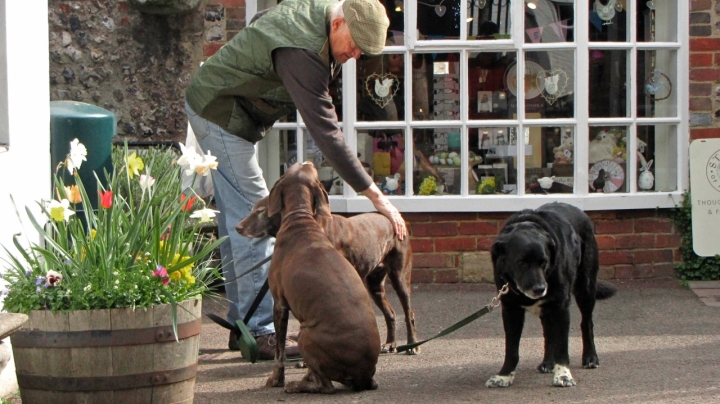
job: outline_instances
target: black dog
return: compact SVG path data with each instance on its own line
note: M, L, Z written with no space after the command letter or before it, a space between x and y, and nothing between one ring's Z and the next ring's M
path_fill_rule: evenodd
M537 368L542 373L554 372L553 386L564 387L574 386L575 382L569 370L568 336L570 324L570 293L574 295L582 316L581 325L583 345L582 363L584 368L598 368L599 362L594 343L592 314L596 300L612 297L618 290L610 284L596 279L599 269L598 256L598 246L593 233L593 223L587 215L576 207L561 202L542 205L538 210L524 210L511 216L501 230L491 249L495 280L499 290L505 283L509 284L510 292L502 296L502 314L505 333L506 353L504 363L499 373L486 382L486 387L506 387L512 384L519 359L519 345L524 323L525 309L540 316L545 341L543 362Z

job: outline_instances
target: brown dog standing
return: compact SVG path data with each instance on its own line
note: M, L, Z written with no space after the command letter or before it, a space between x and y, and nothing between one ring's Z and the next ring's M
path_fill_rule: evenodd
M395 235L390 221L384 216L378 213L365 213L348 218L330 213L329 205L322 205L316 209L315 219L322 225L328 238L337 250L353 265L364 282L373 300L383 313L387 328L386 343L381 346L381 352L394 352L396 347L396 336L395 313L386 296L385 289L385 279L389 277L404 311L407 331L407 344L417 342L415 322L410 300L410 282L412 266L412 254L409 239L399 240ZM280 215L268 216L269 197L265 197L258 201L253 208L251 213L236 226L237 233L250 238L261 238L269 235L275 237L280 226ZM409 355L419 353L421 348L417 347L406 351Z
M269 216L280 214L282 219L269 272L269 283L274 302L274 321L277 335L275 368L266 386L278 387L284 385L285 351L288 318L290 309L300 323L298 346L308 368L307 373L301 381L287 383L285 392L334 393L332 380L350 386L355 390L377 389L377 383L373 380L380 351L379 342L380 338L371 303L361 280L352 265L333 247L315 218L316 209L329 204L313 164L294 164L271 190L268 211Z

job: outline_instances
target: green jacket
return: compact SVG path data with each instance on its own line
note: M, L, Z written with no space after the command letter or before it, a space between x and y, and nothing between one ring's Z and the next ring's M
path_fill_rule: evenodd
M328 22L333 6L338 4L337 0L285 0L245 28L207 60L193 76L186 91L186 100L193 111L202 117L220 126L229 132L253 143L262 139L266 131L280 118L294 111L295 107L282 82L275 72L272 59L273 50L282 47L302 48L314 52L330 65Z

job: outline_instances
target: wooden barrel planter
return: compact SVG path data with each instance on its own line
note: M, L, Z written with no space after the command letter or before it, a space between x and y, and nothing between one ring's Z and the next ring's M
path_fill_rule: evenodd
M108 403L192 403L197 367L201 321L201 300L187 300L177 305L178 342L176 342L172 327L172 309L170 304L160 305L145 309L80 310L63 313L44 311L32 311L25 326L13 334L11 339L22 404Z

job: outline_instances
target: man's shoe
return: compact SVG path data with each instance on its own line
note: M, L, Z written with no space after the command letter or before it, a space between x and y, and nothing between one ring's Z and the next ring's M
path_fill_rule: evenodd
M258 347L258 359L263 360L271 360L275 358L275 353L276 337L274 333L261 336L257 336L256 340ZM285 352L286 358L297 358L301 356L298 348L297 342L290 339L286 339L285 348Z
M228 346L228 350L236 351L240 350L238 342L240 335L231 330L229 337ZM298 333L287 333L287 340L297 342L298 338ZM286 353L286 356L289 357L289 354ZM274 352L273 357L274 359ZM256 340L257 342L257 337Z

